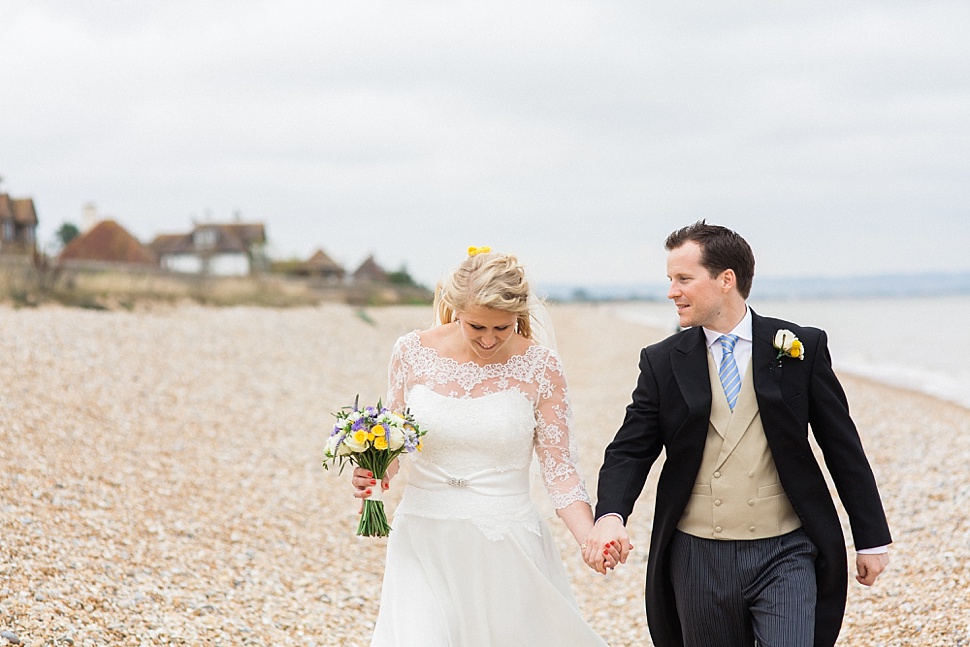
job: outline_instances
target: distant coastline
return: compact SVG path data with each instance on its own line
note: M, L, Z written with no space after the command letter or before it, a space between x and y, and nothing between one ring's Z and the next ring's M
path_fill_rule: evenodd
M882 296L875 295L822 298L760 298L753 293L749 303L755 311L799 324L819 327L829 333L828 343L835 368L886 384L923 393L970 408L970 366L955 348L960 343L940 334L942 321L964 322L970 319L970 293L956 294L937 294ZM676 311L668 301L646 300L597 304L622 319L671 333L677 330Z
M764 300L834 299L845 298L886 298L954 295L970 295L970 271L954 273L889 274L861 276L833 277L755 277L751 298ZM665 301L667 286L663 281L642 281L599 284L540 283L537 288L550 299L556 301Z

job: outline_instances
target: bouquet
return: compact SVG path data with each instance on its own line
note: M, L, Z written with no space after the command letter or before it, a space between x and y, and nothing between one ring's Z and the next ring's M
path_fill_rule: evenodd
M341 472L347 462L371 471L378 482L384 477L391 462L403 452L411 453L421 449L421 438L426 432L420 430L409 413L400 414L383 407L379 400L376 407L359 408L359 396L353 406L344 407L334 416L338 419L327 442L323 463L325 469L338 464ZM382 489L379 485L371 496L363 501L363 507L357 535L385 537L391 531L380 495Z

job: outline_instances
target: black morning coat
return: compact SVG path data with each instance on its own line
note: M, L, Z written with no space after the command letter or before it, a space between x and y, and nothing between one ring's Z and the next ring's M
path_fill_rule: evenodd
M844 613L848 579L845 541L835 506L807 436L810 425L850 521L855 547L863 549L891 544L890 533L876 483L849 411L847 399L833 370L824 331L752 314L753 338L752 361L746 380L753 377L762 423L783 486L804 529L819 550L816 566L818 594L816 614L815 647L832 647L838 637ZM708 431L712 397L705 335L699 326L678 333L640 351L640 375L620 430L607 448L599 477L596 519L607 513L619 513L626 521L643 487L649 470L663 449L667 454L657 487L656 506L646 577L646 612L651 635L657 647L680 647L683 643L668 567L669 544L688 501L700 465ZM778 358L772 340L779 329L791 330L804 344L805 359Z

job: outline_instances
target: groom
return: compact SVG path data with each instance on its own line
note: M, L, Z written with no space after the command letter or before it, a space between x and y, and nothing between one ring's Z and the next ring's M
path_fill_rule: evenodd
M845 608L847 577L846 550L839 517L808 438L809 424L848 514L857 553L857 581L870 586L887 565L890 534L874 478L849 411L844 391L833 371L824 331L758 315L746 305L754 273L754 255L745 240L733 231L701 221L672 233L666 241L669 297L676 306L683 331L641 351L639 379L620 429L606 450L599 478L596 521L584 556L592 566L602 568L602 545L619 541L624 562L630 545L625 525L655 460L665 451L666 458L657 487L655 516L647 568L646 611L653 642L659 647L752 647L827 647L836 644Z

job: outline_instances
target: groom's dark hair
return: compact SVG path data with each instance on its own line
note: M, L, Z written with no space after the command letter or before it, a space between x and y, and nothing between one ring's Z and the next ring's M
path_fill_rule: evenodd
M688 242L695 242L701 249L701 265L706 268L713 279L727 269L733 270L736 277L738 290L743 299L747 299L750 293L754 275L755 259L750 246L741 236L732 230L721 226L708 224L704 219L672 232L665 241L665 248L669 251L679 248Z

